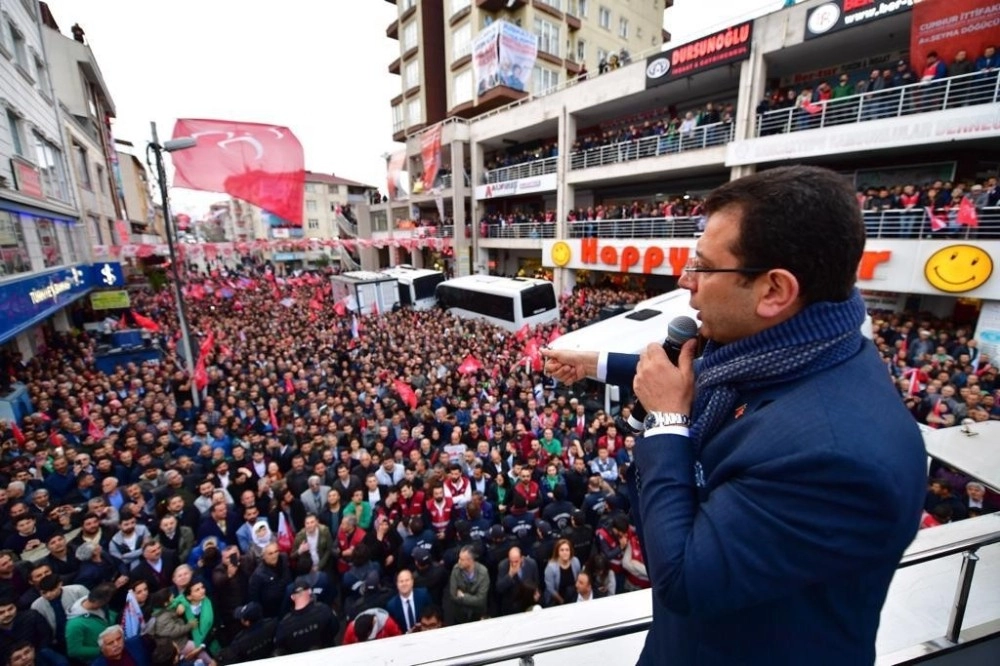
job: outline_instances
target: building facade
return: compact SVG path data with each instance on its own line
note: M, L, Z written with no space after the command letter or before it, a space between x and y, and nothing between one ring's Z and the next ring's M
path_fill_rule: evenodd
M41 4L42 35L48 60L52 86L60 108L69 165L69 176L79 209L80 219L86 230L90 245L104 247L117 244L116 220L125 219L121 185L116 166L117 159L111 137L111 122L116 113L113 100L98 63L79 25L73 26L72 37L64 35L46 5Z
M53 85L54 73L47 59L42 12L45 7L33 2L7 2L0 12L0 107L5 119L0 128L0 303L0 344L3 352L30 359L44 344L47 330L68 330L70 321L64 308L90 290L90 244L84 227L79 220L79 205L73 187L62 113Z
M871 303L918 306L939 314L1000 311L1000 283L995 276L957 293L926 277L928 262L941 250L971 240L993 260L1000 258L1000 212L983 196L998 176L1000 82L988 59L989 38L977 42L971 29L957 37L947 57L967 47L969 61L988 63L921 83L927 64L918 50L924 31L945 23L919 19L905 3L857 20L829 23L829 4L848 7L848 3L810 0L671 48L611 72L468 120L453 118L406 139L406 155L419 161L426 133L440 130L442 162L461 156L469 161L469 184L453 179L435 192L419 192L362 212L372 222L373 238L397 239L413 233L399 227L428 222L449 237L455 250L454 272L549 273L563 293L578 282L609 275L663 289L673 288L685 259L693 250L701 222L697 202L711 190L731 179L774 166L805 163L830 167L853 179L859 189L936 185L935 192L953 182L977 183L980 224L974 228L956 222L956 207L932 208L934 223L924 209L866 211L870 248L858 277ZM552 151L542 156L531 153L546 144ZM935 42L944 54L950 36Z

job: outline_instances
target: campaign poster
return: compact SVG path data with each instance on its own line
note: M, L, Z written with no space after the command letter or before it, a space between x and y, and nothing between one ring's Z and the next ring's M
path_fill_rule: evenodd
M502 22L493 22L479 33L473 41L472 48L473 73L475 80L475 87L477 95L481 95L487 91L499 85L499 54L498 35Z
M995 46L1000 35L1000 3L977 0L924 0L913 5L910 54L912 66L919 75L927 63L927 54L933 50L945 63L950 64L958 51L966 51L967 59L973 62L982 55L987 46Z
M537 38L535 34L507 22L500 22L501 28L499 35L499 84L521 92L527 91L537 55Z

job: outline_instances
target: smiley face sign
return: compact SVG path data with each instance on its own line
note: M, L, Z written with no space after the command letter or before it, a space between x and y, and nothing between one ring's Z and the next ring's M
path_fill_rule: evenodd
M927 261L924 268L925 277L929 284L941 291L952 293L964 293L975 289L986 283L993 271L993 261L989 254L978 246L959 244L945 247L934 253Z
M570 246L566 243L562 241L557 241L552 247L550 251L553 263L558 267L564 267L569 263L572 257L572 252Z

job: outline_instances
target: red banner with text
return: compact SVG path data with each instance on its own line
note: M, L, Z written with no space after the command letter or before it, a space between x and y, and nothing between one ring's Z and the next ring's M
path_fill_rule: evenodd
M421 137L421 152L423 171L423 175L422 179L424 192L432 189L439 170L441 159L441 146L442 126L439 124L424 132Z
M1000 3L991 2L985 3L981 0L925 0L913 4L911 34L911 64L918 75L927 66L927 54L934 50L949 67L958 51L966 51L967 59L973 62L982 55L985 47L996 44L1000 28Z

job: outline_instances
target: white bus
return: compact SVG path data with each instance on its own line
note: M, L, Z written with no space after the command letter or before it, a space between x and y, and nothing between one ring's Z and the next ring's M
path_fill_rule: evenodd
M402 307L410 306L418 310L426 310L432 308L437 303L436 294L436 287L446 279L444 273L436 270L415 268L410 265L403 264L395 267L381 269L381 273L398 281L399 303Z
M690 292L685 289L678 289L638 302L633 309L563 335L548 345L554 349L567 349L583 351L603 351L632 354L640 353L650 342L661 342L665 339L670 321L679 316L688 316L698 321L695 310L690 307ZM603 395L603 410L610 415L617 415L622 405L632 402L631 386L600 385L592 380L587 380L587 391ZM871 317L867 314L861 328L862 334L869 339L873 338Z
M689 316L697 321L696 312L689 306L690 292L684 289L677 289L637 303L633 309L565 334L550 343L550 348L586 351L603 351L632 354L641 352L650 342L661 342L665 339L669 322L677 316ZM587 390L603 396L603 408L606 414L617 415L622 405L632 401L630 386L619 387L611 384L600 385L592 380L587 380Z
M441 306L457 316L472 319L482 319L512 332L518 331L526 324L533 326L554 322L559 319L559 308L553 283L542 279L522 278L509 278L485 275L471 275L444 281L436 287L437 300Z
M373 271L350 271L331 276L333 302L343 302L350 311L362 314L387 313L399 302L399 292L396 278Z

